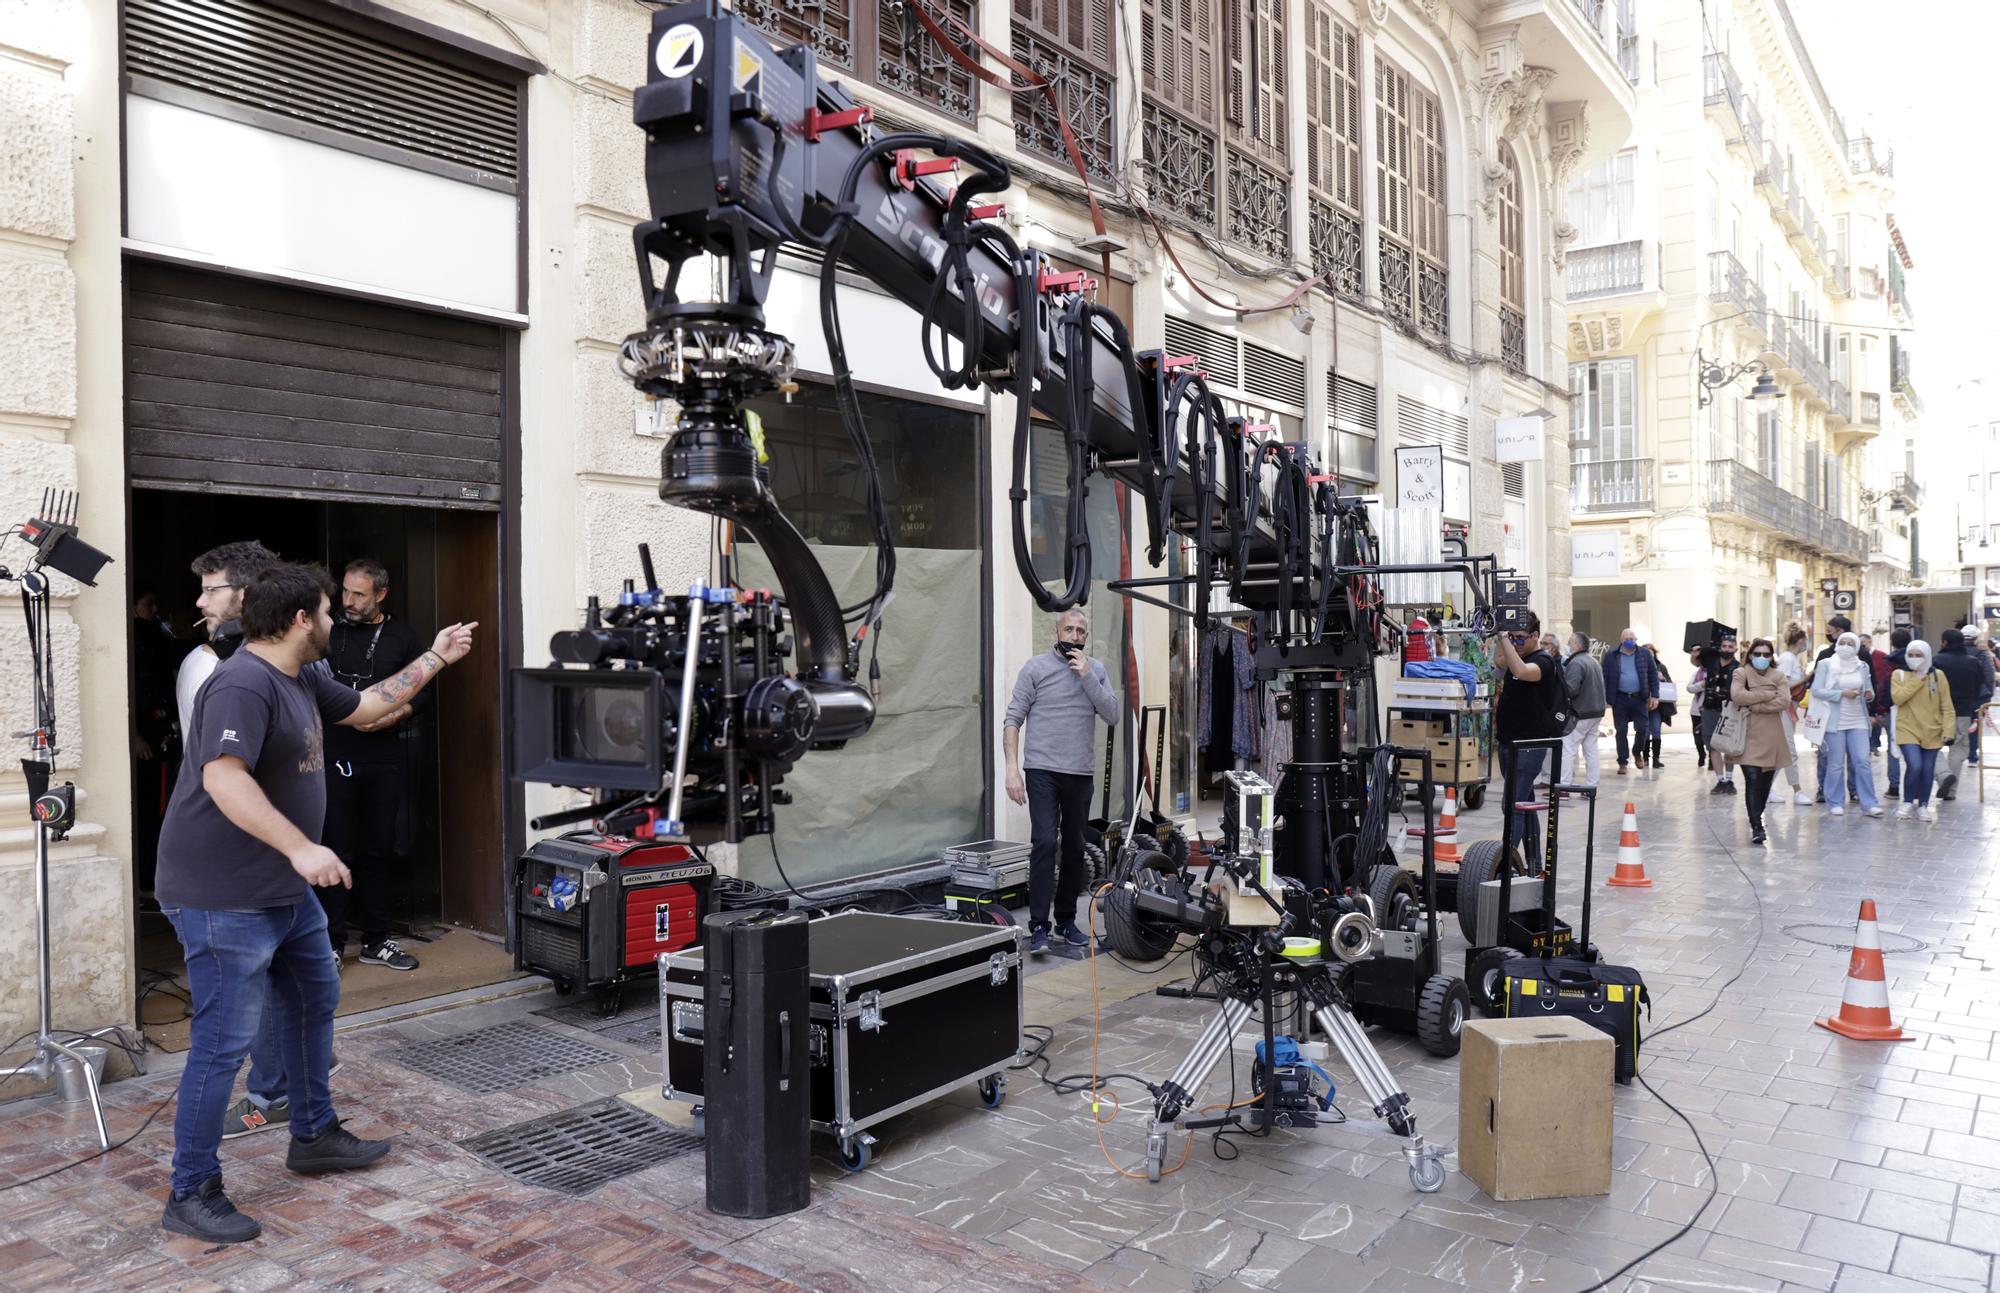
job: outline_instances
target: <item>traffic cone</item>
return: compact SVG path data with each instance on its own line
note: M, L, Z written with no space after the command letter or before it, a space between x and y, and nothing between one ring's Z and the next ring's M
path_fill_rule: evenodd
M1874 901L1862 900L1847 980L1840 1009L1837 1017L1816 1019L1816 1025L1851 1039L1881 1041L1914 1041L1892 1020Z
M1445 801L1435 830L1434 843L1434 860L1438 863L1460 864L1464 860L1455 843L1457 833L1456 818L1456 787L1446 787ZM1406 833L1410 838L1421 841L1425 830L1420 826L1410 826Z
M1634 803L1627 802L1624 807L1624 813L1619 844L1619 856L1615 871L1606 883L1618 887L1651 887L1653 883L1644 871Z

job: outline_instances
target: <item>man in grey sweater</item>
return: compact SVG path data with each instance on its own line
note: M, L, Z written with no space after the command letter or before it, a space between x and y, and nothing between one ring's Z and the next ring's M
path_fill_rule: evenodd
M1084 836L1093 786L1091 767L1096 721L1116 723L1120 708L1102 663L1086 655L1090 621L1084 612L1074 608L1060 616L1053 648L1028 659L1020 672L1004 719L1003 738L1007 767L1007 794L1017 804L1027 804L1031 817L1030 908L1031 953L1044 953L1049 947L1053 901L1055 936L1073 947L1086 947L1090 938L1076 926L1075 913L1083 885ZM1022 726L1033 718L1023 750Z

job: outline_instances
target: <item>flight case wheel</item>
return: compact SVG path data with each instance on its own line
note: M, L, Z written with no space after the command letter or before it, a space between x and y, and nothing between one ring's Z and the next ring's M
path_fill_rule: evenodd
M1469 1013L1469 993L1463 981L1449 975L1436 975L1427 980L1421 993L1416 1018L1418 1040L1432 1056L1446 1058L1456 1055L1460 1049L1462 1028Z
M1004 1102L1006 1093L1005 1088L1005 1078L998 1074L979 1080L978 1090L983 1105L989 1109L998 1109Z
M1468 967L1468 985L1473 1003L1482 1015L1491 1018L1500 1016L1504 1012L1505 998L1503 981L1511 962L1525 959L1522 953L1512 947L1498 946L1481 949L1473 957Z
M838 1161L844 1170L850 1173L857 1173L867 1169L872 1158L872 1144L866 1137L855 1137L840 1140L837 1149Z
M1485 783L1473 783L1462 788L1459 795L1459 806L1466 811L1476 811L1482 807L1485 797L1486 788Z
M1426 1155L1410 1166L1410 1177L1413 1188L1423 1193L1433 1193L1442 1188L1446 1173L1442 1159Z

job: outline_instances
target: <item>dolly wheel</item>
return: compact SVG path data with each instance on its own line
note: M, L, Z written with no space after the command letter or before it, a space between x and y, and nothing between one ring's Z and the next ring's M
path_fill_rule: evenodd
M1417 1191L1424 1193L1433 1193L1442 1188L1446 1174L1443 1162L1438 1158L1426 1156L1410 1168L1410 1177L1412 1185Z
M1509 971L1510 963L1524 959L1523 954L1512 947L1497 946L1482 949L1474 956L1468 968L1472 1001L1481 1014L1489 1018L1498 1017L1505 1011L1504 979Z
M1417 1012L1417 1035L1420 1042L1432 1056L1447 1059L1460 1051L1462 1029L1469 1012L1469 994L1464 982L1448 975L1436 975L1426 981L1420 997Z
M1471 943L1477 940L1477 916L1481 885L1501 875L1502 843L1498 840L1480 840L1466 850L1458 872L1457 912L1463 936ZM1518 844L1512 851L1510 861L1513 874L1518 878L1526 873Z
M1485 798L1486 788L1485 783L1474 783L1463 788L1459 797L1460 806L1467 811L1476 811L1482 807Z
M1105 851L1099 845L1087 842L1083 845L1086 891L1092 891L1101 886L1109 877L1109 869Z
M998 1109L1003 1103L1006 1096L1004 1078L997 1075L979 1080L978 1091L983 1105L989 1109Z
M837 1152L838 1160L843 1169L850 1173L859 1173L869 1166L872 1156L872 1145L866 1140L858 1137L850 1140L846 1139L839 1142Z
M1369 876L1367 890L1377 927L1386 931L1414 930L1417 926L1417 915L1420 909L1416 878L1400 865L1376 865Z

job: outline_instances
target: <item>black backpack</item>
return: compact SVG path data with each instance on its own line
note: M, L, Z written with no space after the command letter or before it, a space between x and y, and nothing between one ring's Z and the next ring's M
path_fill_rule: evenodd
M1562 664L1558 662L1553 666L1556 686L1548 686L1545 681L1538 685L1538 694L1544 705L1546 715L1544 737L1566 737L1574 731L1578 723L1576 708L1577 698ZM1544 673L1550 672L1550 665L1543 664ZM1539 652L1546 659L1554 659L1545 652Z

